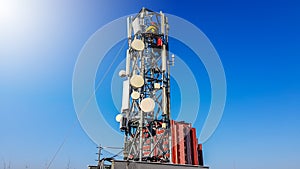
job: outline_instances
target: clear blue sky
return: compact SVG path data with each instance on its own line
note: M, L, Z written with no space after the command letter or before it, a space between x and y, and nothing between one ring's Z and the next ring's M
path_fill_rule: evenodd
M81 169L90 164L94 164L96 146L83 130L78 122L73 105L72 94L72 77L75 63L81 49L90 36L101 27L109 22L122 16L137 12L144 6L155 11L162 11L179 16L191 22L201 29L211 41L218 52L225 70L228 90L226 106L222 120L214 135L204 145L204 153L205 163L214 169L260 169L299 168L300 144L300 66L300 3L296 1L285 1L281 0L269 1L247 0L243 1L187 0L182 1L174 0L93 0L86 1L80 0L47 0L43 1L33 0L1 0L0 5L0 168L11 163L11 168L45 168L49 163L63 140L67 138L64 145L57 155L50 168L66 168L69 160L71 168ZM207 86L203 88L209 90Z

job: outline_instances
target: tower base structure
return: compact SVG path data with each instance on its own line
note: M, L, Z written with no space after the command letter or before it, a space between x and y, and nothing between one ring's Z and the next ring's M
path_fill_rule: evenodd
M209 169L209 167L196 165L184 165L178 164L160 163L151 163L147 162L131 161L123 161L113 160L110 165L105 164L103 163L97 166L88 166L88 169Z
M192 124L181 121L180 122L171 120L170 123L171 128L172 146L171 152L172 156L171 161L167 162L154 158L146 158L142 161L136 160L116 160L113 158L104 158L98 161L98 166L88 166L88 169L191 169L195 168L202 169L207 169L210 167L204 166L203 159L202 144L198 144L198 140L196 136L196 129L192 127ZM163 143L162 141L160 147L163 147Z

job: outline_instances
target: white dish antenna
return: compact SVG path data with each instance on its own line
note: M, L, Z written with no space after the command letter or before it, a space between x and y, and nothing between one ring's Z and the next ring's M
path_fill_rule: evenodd
M116 121L119 122L122 120L123 115L122 114L118 114L115 118Z
M140 75L133 75L130 80L131 87L132 86L135 88L139 88L143 86L144 84L144 80L142 76Z
M140 93L136 91L133 91L131 94L131 98L135 100L139 99L140 97Z
M135 50L140 51L144 50L145 46L144 42L142 40L138 39L134 39L131 44L131 47Z
M119 75L121 78L126 77L126 71L124 70L120 70L119 73Z
M140 104L140 108L143 109L141 110L147 113L151 112L153 111L155 107L155 103L153 99L151 98L146 98L142 100Z

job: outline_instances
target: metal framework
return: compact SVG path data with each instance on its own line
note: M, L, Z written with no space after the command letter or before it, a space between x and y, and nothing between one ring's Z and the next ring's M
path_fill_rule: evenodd
M157 13L142 7L142 10L134 17L127 17L127 24L128 42L129 48L127 49L126 62L126 70L120 71L119 75L124 78L123 87L123 93L121 114L117 115L116 119L120 124L120 128L124 133L124 151L123 155L125 160L147 161L160 161L169 162L171 158L171 145L170 114L170 64L168 48L168 32L169 28L167 19L162 12Z

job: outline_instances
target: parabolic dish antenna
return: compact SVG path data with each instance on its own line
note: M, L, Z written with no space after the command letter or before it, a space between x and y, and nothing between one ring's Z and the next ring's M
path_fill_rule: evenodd
M142 76L140 75L133 75L130 80L131 87L132 86L135 88L139 88L143 86L144 84L144 80Z
M131 94L131 98L134 100L136 100L140 97L140 93L136 91L133 91Z
M131 46L134 50L141 51L145 48L145 45L143 41L138 39L134 39L131 44Z
M141 110L147 113L151 112L153 111L155 107L155 103L153 99L151 98L146 98L142 100L140 104L140 108L143 109Z

